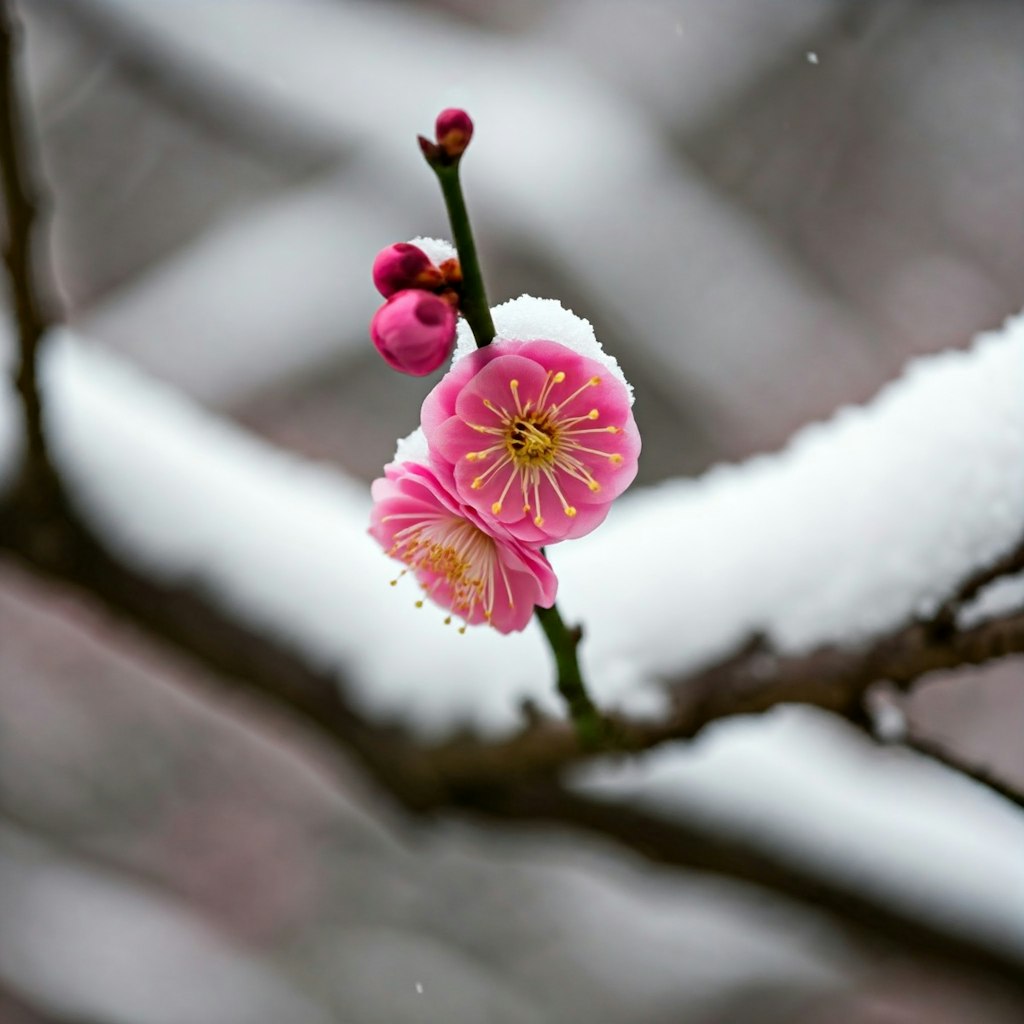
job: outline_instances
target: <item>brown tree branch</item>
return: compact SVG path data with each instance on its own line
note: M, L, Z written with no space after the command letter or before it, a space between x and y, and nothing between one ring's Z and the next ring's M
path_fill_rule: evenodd
M1024 997L1024 961L990 944L956 934L937 921L926 921L905 912L896 902L868 894L817 868L795 863L792 857L738 834L717 832L691 820L670 819L642 808L571 793L552 782L527 783L507 792L498 804L477 806L474 812L493 816L495 820L563 826L607 839L657 865L708 873L781 894L807 909L826 912L850 927L855 938L870 947L904 947L955 972L975 971Z
M6 229L3 253L16 320L19 357L15 380L23 411L26 446L24 472L33 475L31 489L38 499L44 476L50 476L37 371L40 343L49 325L45 312L45 302L39 282L42 277L43 243L39 223L39 198L30 185L28 165L32 151L22 112L15 66L22 32L12 11L11 0L0 2L0 168Z

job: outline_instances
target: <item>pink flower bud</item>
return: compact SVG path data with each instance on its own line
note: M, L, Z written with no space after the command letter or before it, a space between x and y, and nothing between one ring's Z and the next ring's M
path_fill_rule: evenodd
M411 289L397 292L377 311L371 323L370 332L373 343L387 363L398 371L417 376L427 375L442 365L453 351L456 332L456 315L450 304L430 292Z
M454 159L460 157L467 147L472 137L474 125L469 116L464 110L457 108L447 108L440 113L436 120L435 129L437 144L449 158Z
M444 280L442 273L424 252L416 246L409 243L401 242L389 246L379 252L374 261L372 271L374 284L382 295L387 298L399 291L410 288L420 288L433 289L443 284Z

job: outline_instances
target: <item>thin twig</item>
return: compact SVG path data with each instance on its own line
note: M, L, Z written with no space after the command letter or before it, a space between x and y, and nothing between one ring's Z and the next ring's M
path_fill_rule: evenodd
M459 175L462 153L453 158L423 137L419 141L426 160L438 179L446 206L461 269L460 311L471 328L478 348L489 346L496 336L476 245ZM578 659L578 647L582 633L579 627L569 629L555 603L548 608L536 607L535 614L553 654L556 671L556 686L565 703L580 746L583 750L609 749L615 745L615 734L608 720L600 712L589 694Z
M607 723L590 696L584 682L578 658L578 647L582 634L579 627L571 629L566 625L556 605L549 608L536 607L535 615L544 632L555 658L557 687L565 703L583 749L593 751L607 747L611 738Z
M846 885L836 872L827 875L823 869L735 831L716 830L697 820L683 820L677 813L670 819L654 811L618 800L605 800L570 792L550 781L520 786L490 807L476 807L477 813L492 814L495 820L568 826L614 842L655 864L714 874L780 894L806 908L830 914L853 929L855 937L875 946L893 943L942 964L954 971L977 970L1024 996L1024 958L985 942L952 933L936 923L908 914L897 901Z
M497 334L491 315L478 254L459 174L461 159L449 164L430 163L440 185L459 258L462 280L460 310L472 330L477 346L481 348L491 343Z
M0 168L7 233L4 245L4 256L17 326L19 358L15 381L22 405L26 440L25 469L39 478L50 475L38 374L38 358L42 339L49 326L44 299L38 284L42 273L43 249L39 220L39 197L29 183L30 144L22 113L15 64L21 33L10 0L0 2Z

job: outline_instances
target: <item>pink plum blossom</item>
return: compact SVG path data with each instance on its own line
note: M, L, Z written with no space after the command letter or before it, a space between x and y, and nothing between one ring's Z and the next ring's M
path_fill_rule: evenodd
M448 302L430 292L414 289L396 292L375 314L370 326L370 332L373 343L386 362L395 369L411 375L422 376L434 371L448 359L454 346L456 333L456 313Z
M425 399L421 420L434 466L442 480L492 527L497 524L524 542L537 545L585 535L604 521L611 501L623 492L636 475L640 441L626 386L602 364L551 340L500 341L462 358Z
M413 462L385 466L385 476L374 481L371 492L374 500L370 533L392 557L404 563L420 583L425 596L462 619L465 625L486 622L503 634L525 629L536 605L549 608L555 601L557 577L542 553L516 540L500 527L486 526L477 514L453 497L430 468Z
M443 274L424 251L412 243L400 242L391 245L380 251L374 261L372 271L374 285L385 299L404 289L417 288L432 290L440 287L444 281Z

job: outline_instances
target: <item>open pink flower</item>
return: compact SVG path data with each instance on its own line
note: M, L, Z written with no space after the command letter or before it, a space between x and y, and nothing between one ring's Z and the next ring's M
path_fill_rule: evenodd
M474 508L488 523L498 523L519 539L534 545L582 536L594 529L606 517L610 502L623 492L636 475L640 441L626 387L603 364L550 340L502 341L466 356L441 380L423 403L422 422L434 466L462 501Z
M387 465L384 476L372 484L373 507L370 532L391 556L404 563L414 574L429 598L469 624L486 622L502 633L523 630L529 622L535 605L550 607L555 601L557 578L543 554L515 540L502 529L486 528L477 515L450 495L432 470L415 462Z

